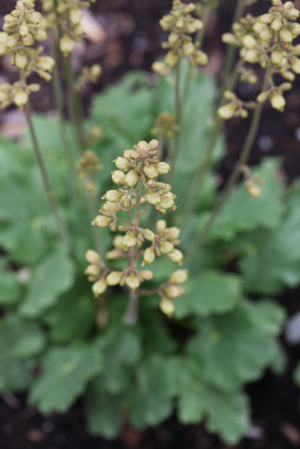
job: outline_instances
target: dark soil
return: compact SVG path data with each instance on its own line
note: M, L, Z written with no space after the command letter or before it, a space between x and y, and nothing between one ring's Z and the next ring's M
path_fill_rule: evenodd
M174 417L157 429L149 429L142 433L125 428L122 437L114 442L89 437L85 430L82 409L80 401L65 415L54 414L46 418L40 416L35 410L27 409L25 397L13 397L3 395L0 399L0 449L118 449L129 448L152 449L225 449L218 439L204 431L202 426L181 426ZM100 62L103 68L103 74L98 85L89 87L85 92L83 100L85 112L88 113L91 95L117 80L130 70L150 69L153 60L161 54L160 44L165 39L157 21L169 10L172 0L98 0L92 7L92 12L107 33L107 39L101 46L87 41L75 57L76 71L80 72L82 66ZM285 346L289 361L287 372L284 376L278 377L268 372L260 382L251 384L248 388L253 410L253 424L248 436L235 448L242 449L286 449L300 447L299 390L292 383L292 372L300 356L300 348ZM266 155L279 155L282 159L283 170L289 181L300 176L300 77L298 76L292 91L288 93L286 110L282 114L266 106L251 157L250 163L256 163ZM218 11L211 15L205 41L205 49L209 54L211 62L207 69L216 76L221 76L224 50L220 37L223 32L229 31L235 5L233 0L223 0ZM225 180L234 166L248 129L249 121L236 119L229 122L226 129L228 145L228 154L223 161L220 172ZM45 83L41 92L32 96L35 111L46 112L54 108L51 85ZM290 315L300 310L300 290L287 290L278 300L288 309ZM0 62L0 76L14 81L16 74L3 58ZM0 0L0 25L4 14L9 13L15 3L11 0ZM250 89L241 84L237 87L240 97L250 98L256 95L256 87ZM261 1L248 9L255 14L265 11L270 5ZM0 121L7 117L1 112ZM296 0L296 6L300 6L300 0Z

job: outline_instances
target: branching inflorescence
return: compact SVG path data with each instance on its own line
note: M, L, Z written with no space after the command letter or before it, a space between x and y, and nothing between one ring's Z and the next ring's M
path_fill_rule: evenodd
M161 214L165 214L167 209L176 209L174 202L175 196L171 191L171 185L156 181L157 176L170 172L170 167L166 162L161 162L157 159L158 149L158 143L155 139L148 143L143 140L132 148L125 151L123 157L119 157L114 161L118 169L112 172L112 181L119 186L118 190L108 190L103 197L106 201L102 208L92 224L102 228L109 227L114 233L117 229L117 222L120 222L119 231L125 232L125 236L117 235L114 239L114 249L105 254L108 260L123 258L127 259L128 267L122 271L113 271L105 266L96 252L92 250L87 250L86 259L90 264L84 273L89 276L89 280L94 283L92 288L95 298L105 292L107 285L126 285L134 292L139 295L159 294L162 299L160 305L163 312L170 316L174 310L174 306L171 301L182 295L185 291L179 285L187 280L187 270L178 270L173 273L169 281L152 290L143 290L139 288L142 283L153 278L153 273L149 270L138 270L138 262L143 259L141 266L152 263L157 256L166 255L174 262L181 264L183 257L182 252L176 248L180 243L179 239L180 229L175 227L168 228L165 220L158 220L156 224L156 235L152 230L141 228L141 217L152 204ZM144 249L145 241L150 242L150 246ZM128 219L122 218L127 215Z

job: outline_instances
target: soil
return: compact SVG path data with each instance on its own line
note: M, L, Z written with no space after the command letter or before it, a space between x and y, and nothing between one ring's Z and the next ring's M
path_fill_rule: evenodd
M126 427L121 437L113 442L88 436L85 430L82 409L80 401L65 415L54 414L47 418L40 416L36 410L26 408L26 396L3 395L0 399L0 449L97 449L121 449L129 448L152 449L223 449L227 448L216 437L207 434L201 426L183 426L173 417L157 429L150 428L143 432L138 432ZM160 45L164 38L158 23L159 19L170 9L172 0L99 0L90 9L107 35L106 41L98 44L88 41L75 49L75 68L79 74L82 66L100 63L103 68L103 74L98 84L87 89L84 93L83 103L87 115L92 94L121 78L127 71L140 69L149 70L153 61L162 53ZM261 381L249 385L247 389L251 399L253 413L252 425L247 436L237 445L236 449L286 449L300 447L299 389L292 383L292 372L300 357L300 346L287 346L282 337L283 344L288 355L288 370L280 378L268 371ZM266 106L249 164L254 164L267 155L276 155L282 158L283 173L290 181L300 176L300 76L287 96L287 107L282 114ZM210 60L207 70L218 77L221 73L224 56L224 47L220 40L221 33L229 31L236 3L231 0L223 0L218 10L211 14L204 45ZM220 173L225 181L235 164L249 125L249 121L236 119L229 122L225 129L228 145L228 153L221 164ZM50 85L45 83L40 93L33 96L33 109L38 112L47 112L53 109L53 99ZM292 315L300 310L300 288L286 291L278 300ZM16 72L10 68L6 58L0 60L0 81L6 79L15 80ZM250 89L241 83L238 87L238 94L243 98L253 98L257 91L256 86ZM1 0L0 11L0 25L2 25L3 15L11 11L12 0ZM254 14L264 12L270 5L261 1L248 8ZM10 108L10 112L0 112L0 125L5 123L15 113ZM294 2L300 10L300 0Z

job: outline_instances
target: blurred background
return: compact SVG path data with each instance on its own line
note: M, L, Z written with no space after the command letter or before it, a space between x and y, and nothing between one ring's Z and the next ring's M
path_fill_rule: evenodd
M85 115L88 115L92 95L117 81L129 71L145 70L150 71L152 63L162 54L161 44L165 37L158 22L171 8L172 0L97 0L85 14L83 26L86 33L85 42L76 44L74 51L74 68L78 75L84 65L101 64L103 72L98 84L88 84L82 95ZM214 437L205 433L202 426L181 426L174 417L158 429L150 429L141 433L126 428L118 441L109 443L101 439L92 439L86 434L80 404L76 404L67 415L54 415L46 419L42 417L34 410L26 410L24 397L3 396L0 400L0 449L29 449L33 448L50 449L58 447L72 449L114 449L127 447L157 449L177 448L186 449L227 448ZM286 449L300 447L299 391L292 383L291 374L300 356L300 336L291 346L289 328L282 340L289 357L287 373L281 377L276 377L269 371L260 382L251 384L247 389L252 401L253 423L246 438L236 448L259 448ZM256 164L265 156L276 155L282 158L282 168L279 175L289 182L300 176L300 76L297 76L292 90L287 93L287 106L282 114L266 105L253 151L249 163ZM221 0L218 8L210 14L203 49L208 53L209 63L203 70L218 79L222 74L225 46L221 41L221 35L230 30L236 2L232 0ZM225 133L228 151L219 169L220 187L224 183L235 164L249 125L249 121L235 118L226 123ZM0 132L3 136L16 140L22 134L24 127L22 114L12 106L4 111L0 111ZM54 105L51 83L42 82L42 90L31 96L33 111L53 115ZM277 299L288 311L290 318L300 312L300 288L287 291ZM0 82L14 82L18 77L18 70L11 66L7 57L1 57L0 62ZM259 87L242 84L236 88L240 98L248 100L256 97ZM10 12L16 2L10 0L0 0L0 25L2 29L4 15ZM269 2L260 1L248 7L247 12L256 15L267 11L270 6ZM296 0L295 7L300 10L300 0ZM45 42L45 49L49 52L49 42Z

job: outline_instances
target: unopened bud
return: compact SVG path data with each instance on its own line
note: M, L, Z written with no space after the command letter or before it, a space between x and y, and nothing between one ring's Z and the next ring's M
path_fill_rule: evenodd
M123 245L127 248L135 246L137 243L137 239L135 235L135 231L134 230L132 231L127 232L123 238Z
M144 229L143 231L142 229L142 233L145 238L150 241L154 241L155 239L155 235L152 231L148 229Z
M173 314L175 309L174 305L170 300L165 297L163 297L160 303L160 307L161 311L169 317L171 317Z
M175 205L173 199L168 197L161 197L160 204L159 203L160 208L167 209L173 209Z
M111 272L106 278L106 283L111 286L117 285L119 283L122 276L122 272Z
M158 220L156 224L156 229L158 233L160 233L166 229L167 224L165 220Z
M96 297L103 293L107 289L107 285L104 279L103 278L93 284L92 289L93 292L95 297Z
M275 31L279 31L282 27L282 18L280 17L276 18L272 23L271 28Z
M158 173L158 174L162 175L168 173L171 169L169 165L170 164L168 164L164 162L160 162L155 166L157 167L155 167Z
M169 72L169 70L166 65L162 62L154 62L152 65L152 70L161 76L164 76L168 74Z
M102 268L96 265L89 265L84 272L85 275L92 276L97 278L100 275L101 269Z
M278 110L283 111L284 108L286 103L284 97L281 95L277 93L276 93L272 95L270 100L272 107Z
M181 287L176 285L172 285L164 289L164 291L168 298L172 299L176 299L181 296L185 293L185 290Z
M162 253L163 254L167 254L173 251L174 249L174 248L173 244L167 241L162 241L160 242L159 243L160 249Z
M177 249L174 249L174 251L170 253L167 254L167 255L173 262L177 263L181 263L183 259L183 255L181 251Z
M202 51L198 50L199 51L195 51L195 53L193 55L195 62L200 65L206 65L208 61L208 57L206 53Z
M122 157L117 157L115 161L115 165L121 170L126 172L130 169L132 165L130 164L128 160Z
M195 48L194 47L193 43L191 42L188 43L183 45L183 50L184 54L188 56L192 54L193 53Z
M27 93L21 88L19 88L14 96L14 102L17 106L21 108L27 103L29 98Z
M145 196L146 200L151 204L155 204L153 205L157 206L159 205L161 200L160 196L156 193L150 188L147 188L147 192Z
M282 52L277 50L278 51L273 51L271 55L271 59L273 63L273 64L278 65L280 65L283 59L284 55Z
M69 13L70 19L70 20L72 23L72 24L76 25L80 23L83 16L83 12L82 12L81 8L77 7L75 7L71 9Z
M100 263L100 259L101 261L99 254L95 251L90 249L86 252L85 256L86 260L91 264L96 264Z
M118 170L116 170L112 172L112 179L114 183L120 186L124 186L125 184L125 175L122 171Z
M133 273L130 274L130 275L126 277L125 283L134 291L135 290L139 287L140 283L140 282L137 276Z
M236 104L234 103L229 103L225 105L220 107L217 112L218 116L221 118L225 120L227 120L233 117L236 110Z
M243 37L243 43L244 47L249 48L247 49L252 49L256 47L257 45L257 43L255 39L251 35L247 35Z
M185 270L178 270L173 273L170 278L170 282L176 284L181 284L185 282L187 280L188 276L188 270L184 269Z
M147 162L144 168L143 169L144 173L146 174L148 178L152 179L157 177L158 176L158 172L155 167Z
M155 254L154 249L151 245L151 247L147 248L144 253L144 257L143 257L145 265L146 264L150 264L154 261L155 257Z
M108 226L113 220L112 218L106 217L102 215L100 215L96 217L93 223L97 226L103 228L108 227Z
M247 180L245 183L245 187L248 192L251 196L255 198L259 198L261 195L261 191L260 187L251 180Z
M110 190L106 192L106 193L103 197L107 200L114 203L115 202L119 201L120 199L124 194L115 190Z
M71 52L73 48L73 42L71 38L70 38L68 34L64 34L62 38L60 39L59 46L62 53L67 54L71 53Z
M171 67L174 67L178 62L179 58L178 54L172 51L169 51L166 56L165 59L166 64Z
M282 29L280 32L280 37L284 42L288 44L292 42L293 38L293 37L292 33L288 30L286 29Z
M153 277L153 272L149 270L142 270L144 271L140 271L140 273L144 280L151 280Z
M300 74L300 59L296 58L292 60L291 65L292 70L297 74Z

